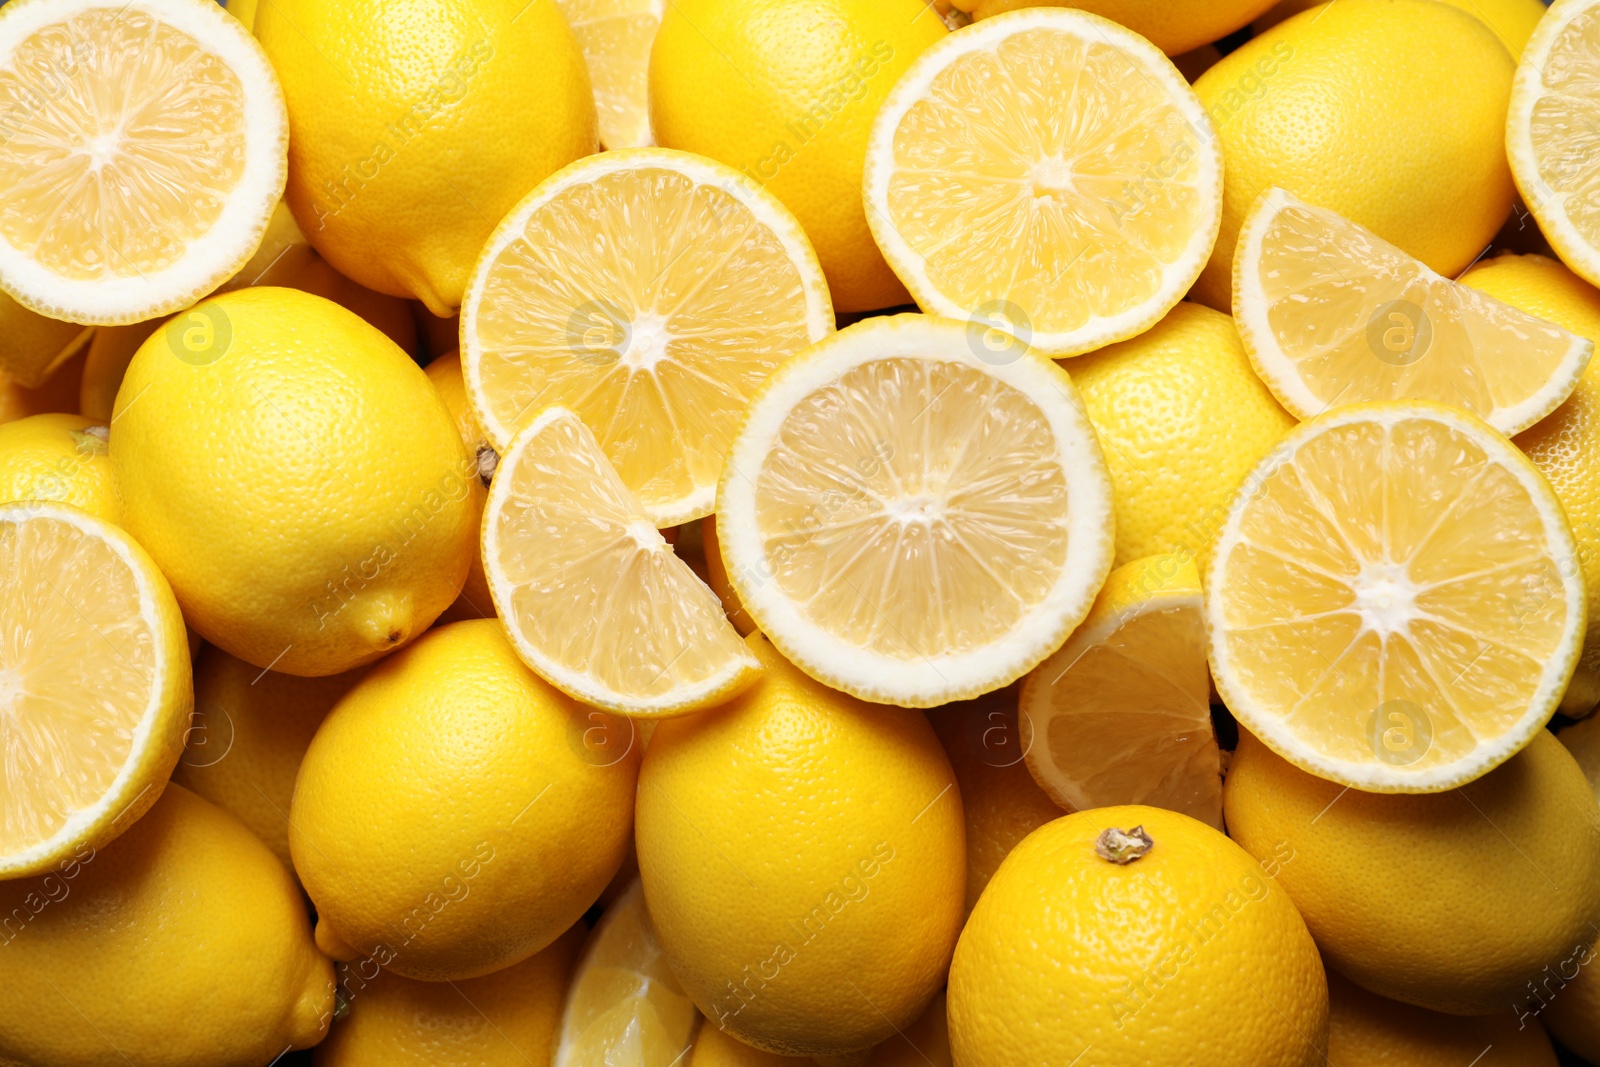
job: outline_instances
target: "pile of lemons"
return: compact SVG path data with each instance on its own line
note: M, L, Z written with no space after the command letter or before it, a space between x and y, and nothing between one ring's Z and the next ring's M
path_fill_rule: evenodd
M1600 0L812 0L8 0L0 14L0 1063L37 1067L421 1067L892 1067L1555 1065L1558 1045L1600 1059L1600 468Z

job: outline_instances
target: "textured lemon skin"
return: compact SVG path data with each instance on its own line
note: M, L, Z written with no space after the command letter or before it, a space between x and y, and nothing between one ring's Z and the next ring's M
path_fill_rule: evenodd
M659 145L700 153L734 167L767 188L795 214L817 251L837 311L863 311L910 303L910 296L879 253L868 228L861 186L871 122L891 87L919 54L947 33L937 14L920 0L676 0L668 4L652 50L649 80L651 125Z
M1518 58L1547 7L1538 0L1442 0L1446 3L1472 14L1487 24L1514 58ZM1259 35L1290 16L1318 5L1319 0L1283 0L1251 24L1255 34Z
M162 566L191 625L210 642L261 668L302 675L333 675L369 662L414 638L454 599L466 575L476 534L472 501L476 475L443 403L421 370L382 333L335 303L294 290L268 287L240 290L204 303L148 338L130 364L119 391L110 451L127 528ZM179 359L184 329L225 318L232 334L215 329L213 348Z
M92 420L77 415L56 413L36 415L0 424L0 503L27 500L48 500L70 504L115 525L121 518L106 442L83 432L96 424Z
M46 876L0 882L0 908L9 917L0 954L0 999L10 1007L0 1019L0 1058L36 1067L103 1067L110 1063L149 1067L259 1067L291 1047L302 1048L321 1040L335 1007L332 964L315 949L304 904L290 872L238 820L180 787L171 786L148 812L116 841L99 849L83 848Z
M291 812L290 843L296 869L319 912L318 940L344 959L354 949L404 977L435 981L474 977L517 963L553 942L594 902L625 858L631 829L639 753L595 754L585 744L591 711L544 683L521 663L496 620L472 620L441 627L377 666L339 703L320 727L300 767Z
M815 1063L807 1057L791 1057L765 1051L744 1043L718 1029L714 1024L704 1023L700 1027L687 1063L687 1067L801 1067Z
M1196 560L1202 569L1238 484L1295 423L1254 373L1231 316L1183 301L1145 334L1065 362L1100 440L1112 479L1116 513L1116 567L1152 555L1177 552Z
M1543 1027L1531 1017L1523 1020L1510 1011L1468 1018L1440 1014L1376 996L1333 972L1329 973L1330 1013L1328 1067L1462 1067L1557 1067L1557 1058Z
M566 989L585 929L580 923L540 952L519 963L478 978L449 983L413 981L381 969L370 982L349 971L341 980L350 1008L312 1055L315 1067L519 1067L550 1062L560 1021Z
M1600 363L1592 360L1570 396L1559 408L1513 439L1552 485L1572 528L1588 593L1587 631L1578 666L1562 700L1561 711L1572 716L1586 715L1600 700ZM1477 263L1460 277L1462 283L1600 344L1600 292L1556 260L1538 255L1507 255Z
M425 372L450 413L470 461L477 462L482 450L492 448L471 409L464 382L459 354L452 352L434 359L426 366ZM475 535L468 574L453 611L459 611L462 618L494 616L494 607L483 566L479 538ZM481 476L469 480L473 498L474 530L481 530L481 516L487 497L487 489Z
M1182 814L1131 804L1063 816L1030 834L1000 866L963 930L949 974L949 1036L955 1060L965 1067L1018 1067L1067 1063L1091 1047L1087 1060L1108 1067L1235 1063L1305 1067L1321 1063L1327 1024L1327 992L1323 969L1310 935L1274 874L1277 866L1258 862L1212 828ZM1122 867L1096 855L1096 838L1109 827L1127 831L1139 826L1155 841L1150 852Z
M288 841L288 816L298 767L320 723L335 704L362 677L363 669L326 677L304 678L260 669L207 644L194 660L195 715L172 779L235 816L272 849L286 866L293 866Z
M1509 214L1514 191L1504 147L1504 131L1514 62L1493 31L1472 15L1434 0L1342 0L1284 21L1222 59L1195 82L1194 89L1207 108L1222 144L1224 175L1222 227L1215 249L1191 296L1221 310L1231 305L1233 253L1242 222L1258 195L1277 185L1310 204L1336 211L1450 277L1460 272L1489 242Z
M1300 771L1244 732L1224 787L1225 812L1230 834L1258 858L1292 852L1277 877L1310 926L1327 964L1379 995L1447 1014L1473 1015L1518 1008L1529 995L1526 983L1590 944L1600 912L1600 809L1576 762L1553 736L1541 730L1521 752L1470 785L1436 794L1373 794L1343 787Z
M816 683L780 657L762 635L746 639L766 670L754 686L727 704L696 716L661 721L650 741L640 774L636 844L646 900L673 973L709 1021L750 1044L786 1055L830 1055L868 1048L915 1021L942 982L962 917L965 848L960 797L948 760L921 712L864 703Z
M921 1016L913 1025L876 1047L867 1061L866 1067L952 1067L953 1063L948 1035L946 991L941 990Z
M1063 6L1080 8L1102 16L1129 28L1149 40L1169 56L1175 56L1219 39L1246 25L1273 5L1273 0L1071 0L955 0L955 7L970 11L979 19L1022 7Z
M337 270L376 292L422 300L435 315L448 316L458 307L478 252L500 218L543 177L598 148L597 120L585 60L555 0L405 0L377 5L360 0L279 0L260 8L254 29L284 85L291 131L286 199L310 242Z

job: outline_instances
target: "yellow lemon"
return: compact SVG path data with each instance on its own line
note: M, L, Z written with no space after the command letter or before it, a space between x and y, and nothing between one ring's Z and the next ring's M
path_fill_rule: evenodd
M700 526L702 549L701 556L705 562L707 583L720 599L727 617L740 635L747 636L756 629L755 623L743 606L728 576L727 569L721 554L716 527L716 515L706 516Z
M359 975L359 966L345 967L341 987L348 1009L312 1055L315 1067L522 1067L549 1062L568 979L584 928L579 923L543 950L523 961L481 977L445 983L414 981L380 969L370 982Z
M1579 664L1562 699L1561 711L1574 716L1586 715L1600 700L1600 364L1592 360L1565 403L1514 439L1552 486L1571 525L1588 593L1588 624ZM1460 283L1600 344L1600 292L1555 260L1541 255L1505 255L1479 262L1461 276Z
M31 500L60 502L73 505L114 524L120 517L108 449L109 429L81 416L56 413L35 415L0 424L0 502Z
M595 725L582 706L544 684L520 662L496 620L473 620L439 628L371 670L323 722L303 760L292 800L290 842L294 865L318 910L317 940L341 960L365 953L401 976L435 981L473 977L516 963L551 943L593 904L626 853L639 755L630 735L607 747L592 744Z
M941 984L962 916L964 845L959 791L938 740L921 713L866 704L818 684L782 659L765 639L754 635L747 642L766 668L756 686L727 704L699 715L662 721L651 738L640 775L636 841L646 900L672 970L709 1022L750 1044L787 1055L827 1055L868 1048L914 1021Z
M1600 979L1596 978L1594 965L1600 957L1596 944L1577 946L1564 958L1546 966L1533 976L1525 990L1529 995L1515 1008L1519 1023L1536 1016L1562 1045L1590 1061L1600 1059ZM1557 737L1577 761L1591 789L1600 797L1600 718L1592 716L1561 731Z
M35 414L57 413L70 414L80 411L77 399L85 366L84 352L80 352L51 372L40 387L28 388L0 374L0 424ZM109 408L107 418L95 420L104 423L109 421Z
M290 864L288 817L297 770L318 726L334 705L363 676L361 669L327 677L305 678L260 669L208 644L194 661L195 713L173 780L234 815L272 849L286 865Z
M1447 278L1459 272L1485 247L1508 216L1514 191L1504 149L1504 126L1514 62L1492 30L1465 11L1430 0L1339 0L1285 21L1226 56L1197 80L1194 89L1208 110L1221 143L1224 165L1222 225L1214 251L1194 290L1194 297L1219 310L1229 308L1234 250L1244 216L1262 193L1276 185L1314 206L1334 211L1390 242Z
M1538 0L1442 0L1477 17L1491 28L1513 58L1519 57L1527 41L1546 10L1546 6ZM1259 35L1284 20L1300 12L1319 5L1325 0L1282 0L1252 23L1254 34Z
M1067 6L1081 8L1114 21L1142 35L1170 56L1185 53L1223 37L1246 25L1272 5L1273 0L1072 0L978 0L955 0L955 6L981 19L1006 11L1028 6Z
M1255 857L1280 863L1277 878L1304 917L1329 965L1374 993L1436 1011L1470 1015L1522 1008L1542 970L1588 949L1600 911L1595 889L1600 869L1600 808L1578 765L1555 738L1542 729L1522 752L1474 782L1450 792L1419 795L1377 794L1348 789L1295 768L1245 732L1225 783L1225 810L1230 834Z
M1119 566L1164 552L1186 554L1203 567L1234 491L1255 464L1295 424L1253 372L1231 317L1185 301L1174 307L1161 322L1142 335L1067 363L1101 444L1112 479L1116 512L1116 562Z
M648 91L651 124L658 144L697 153L732 166L773 193L798 219L817 251L836 307L842 311L861 311L907 303L910 298L875 246L862 200L862 174L871 122L894 83L920 53L947 33L937 13L920 0L674 0L666 9L651 54Z
M666 0L557 0L583 52L593 87L601 142L606 149L649 146L652 142L647 103L649 55L666 6Z
M255 30L283 85L292 133L287 198L310 243L341 273L377 292L420 299L435 315L448 316L460 303L473 263L495 224L540 179L597 147L596 113L583 56L555 0L408 0L380 8L358 0L278 0L259 9Z
M51 319L27 308L0 292L0 333L7 340L0 354L0 378L26 386L38 387L64 362L83 348L95 332L94 328Z
M687 1067L810 1067L816 1062L808 1057L792 1057L769 1052L744 1043L713 1025L702 1024L687 1063Z
M44 876L0 882L0 914L6 915L0 995L13 1008L0 1021L0 1060L41 1067L103 1067L107 1064L159 1064L171 1067L258 1067L291 1049L314 1045L325 1034L336 1004L332 967L314 946L303 900L290 872L239 821L181 787L170 785L142 819L109 846L82 847Z
M1315 944L1275 874L1217 831L1184 815L1144 806L1117 806L1064 816L1032 833L1005 860L967 922L951 965L948 1008L951 1049L962 1067L1033 1067L1085 1057L1100 1067L1154 1067L1227 1062L1304 1067L1321 1064L1328 1014L1326 981Z
M452 352L428 362L425 372L450 413L469 459L476 465L478 476L472 490L476 528L481 528L482 509L487 496L487 486L499 459L478 423L468 401L459 355ZM490 617L495 611L484 571L480 547L475 544L471 553L471 563L454 610L461 608L463 617Z
M466 454L448 412L423 372L380 331L329 301L290 289L258 286L205 301L151 335L136 354L119 389L111 449L126 526L164 567L190 624L208 641L259 667L304 675L338 674L392 651L418 635L457 595L470 563L478 466Z
M866 1067L953 1067L948 1031L946 991L941 990L916 1022L875 1048L867 1060Z
M1537 1021L1520 1019L1504 1010L1491 1015L1464 1018L1437 1013L1377 996L1332 972L1328 973L1330 1009L1327 1064L1331 1067L1368 1067L1378 1063L1391 1067L1517 1067L1557 1067L1557 1058L1544 1029Z

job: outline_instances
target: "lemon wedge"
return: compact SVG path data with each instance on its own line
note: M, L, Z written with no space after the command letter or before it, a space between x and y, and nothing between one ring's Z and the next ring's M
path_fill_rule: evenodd
M665 0L557 0L585 56L598 112L601 145L608 149L650 146L653 142L648 113L648 68L651 48L665 9Z

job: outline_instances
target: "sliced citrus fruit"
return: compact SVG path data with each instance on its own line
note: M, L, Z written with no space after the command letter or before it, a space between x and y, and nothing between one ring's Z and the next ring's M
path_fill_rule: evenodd
M552 1067L682 1067L700 1015L670 972L647 911L640 881L636 880L605 913L591 933L569 987Z
M606 459L592 433L572 412L552 407L526 425L500 458L484 511L482 559L494 605L520 655L534 671L571 696L601 708L629 715L664 716L689 712L725 700L753 681L761 668L727 620L717 598L672 549Z
M1085 621L1061 648L1035 668L1024 682L1018 718L1028 770L1053 800L1073 810L1142 803L1177 811L1222 829L1221 759L1210 715L1204 608L1198 571L1190 554L1164 554L1133 561L1112 572Z
M193 702L191 674L184 624L171 589L149 556L118 528L68 505L27 502L0 506L0 752L0 879L41 872L81 847L99 848L121 833L158 799L183 748Z
M958 30L924 52L900 78L874 121L867 150L864 189L869 224L887 260L924 310L955 318L976 318L1013 333L1050 356L1074 355L1137 334L1159 320L1188 290L1206 263L1218 233L1221 215L1221 157L1207 113L1183 77L1166 57L1138 35L1101 17L1071 8L1034 8L994 17Z
M1324 778L1375 792L1436 792L1481 776L1520 750L1549 719L1575 667L1584 631L1584 581L1571 531L1551 488L1526 457L1492 428L1466 412L1426 401L1391 401L1344 406L1299 426L1251 473L1229 508L1205 586L1212 675L1227 707L1251 732L1300 768Z
M665 0L558 0L586 59L598 113L601 144L608 150L653 145L647 105L648 69L651 48L665 8Z
M718 496L717 539L730 582L758 628L797 666L824 683L867 700L923 707L976 696L1014 681L1056 648L1084 617L1112 561L1112 498L1106 464L1073 383L1058 366L1018 343L996 350L987 330L927 315L901 315L868 319L828 338L779 370L754 402L729 456Z
M1523 50L1514 79L1507 121L1507 152L1515 184L1551 246L1573 271L1593 284L1600 285L1600 172L1593 164L1600 147L1600 97L1595 88L1600 81L1600 0L1556 0L1540 21Z
M1335 405L1376 400L1423 399L1468 409L1510 436L1554 410L1573 390L1593 351L1593 343L1430 270L1422 262L1335 213L1303 203L1277 187L1258 198L1242 226L1234 261L1234 315L1254 367L1280 402L1297 418L1308 419Z
M795 219L777 200L731 168L691 154L661 149L630 149L588 157L551 176L509 214L486 245L471 279L461 316L462 360L470 398L489 440L501 450L521 425L548 406L567 406L590 427L623 480L658 526L677 525L711 513L723 457L751 396L778 364L833 329L831 305L820 264Z

